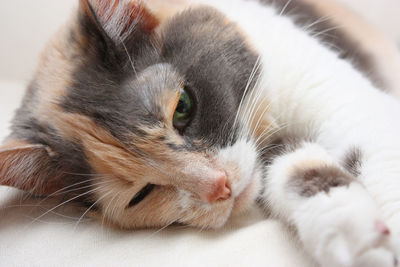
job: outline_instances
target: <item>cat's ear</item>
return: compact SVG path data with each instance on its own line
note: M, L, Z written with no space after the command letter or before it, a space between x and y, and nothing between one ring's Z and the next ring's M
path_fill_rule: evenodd
M115 45L126 44L132 42L139 42L151 35L159 23L157 19L144 4L145 1L137 0L80 0L79 9L79 21L80 25L89 35L98 34L102 35L106 42L112 41Z
M53 166L52 152L49 148L43 145L38 145L30 144L18 141L11 141L0 147L0 185L8 186L20 189L36 195L47 195L56 191L60 188L59 181L60 180L57 176L57 170Z

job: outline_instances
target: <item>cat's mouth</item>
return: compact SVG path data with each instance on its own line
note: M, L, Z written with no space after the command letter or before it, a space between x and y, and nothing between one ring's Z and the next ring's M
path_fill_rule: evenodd
M243 187L244 188L235 194L234 199L234 204L233 208L232 213L239 213L244 211L248 209L254 202L258 195L259 184L258 180L254 177L252 179L248 179L247 184Z
M263 171L259 166L258 161L258 155L254 146L253 143L246 140L239 140L234 145L224 149L219 152L218 158L225 168L228 175L231 186L233 205L232 213L237 213L248 209L254 202L258 196L260 189L260 187Z

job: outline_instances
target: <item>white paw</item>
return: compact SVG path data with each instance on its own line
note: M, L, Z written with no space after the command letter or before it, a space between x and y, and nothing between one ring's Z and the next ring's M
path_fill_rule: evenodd
M319 253L317 253L317 259L321 266L332 267L392 267L397 266L397 258L395 250L395 246L393 240L388 233L384 233L377 229L368 229L369 233L366 233L364 237L356 236L349 233L343 227L349 227L349 225L342 225L343 228L331 233L325 240L325 244L324 247L320 247Z
M381 218L375 203L369 196L362 186L356 183L352 183L349 187L345 187L333 189L329 194L320 194L308 200L306 204L297 213L297 223L300 237L305 247L323 267L393 267L397 266L397 242ZM307 209L310 216L300 215L299 212L306 212L302 209Z

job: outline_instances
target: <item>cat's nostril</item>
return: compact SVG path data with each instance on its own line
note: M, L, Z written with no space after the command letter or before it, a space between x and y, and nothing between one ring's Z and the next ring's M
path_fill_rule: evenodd
M231 196L231 188L228 182L227 174L223 171L219 171L217 175L216 174L215 182L211 191L208 195L206 200L210 203L221 200L226 200L230 198Z

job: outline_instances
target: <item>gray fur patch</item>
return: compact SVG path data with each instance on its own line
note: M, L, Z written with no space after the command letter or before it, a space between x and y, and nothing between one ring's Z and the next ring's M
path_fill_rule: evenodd
M344 159L344 166L350 173L356 177L361 176L362 158L363 157L362 152L359 148L355 147L354 147L347 152Z
M352 176L344 172L338 168L333 166L324 166L316 168L300 168L295 171L292 175L288 183L289 188L294 189L298 194L304 197L311 197L321 192L329 193L330 189L337 187L347 186L355 180Z
M183 133L193 139L204 140L211 146L228 146L229 135L237 129L232 129L235 115L252 70L257 60L257 54L250 49L236 24L227 20L225 16L212 8L195 8L188 10L173 18L165 28L161 38L162 48L161 55L162 59L175 67L181 75L185 77L188 87L196 99L197 105L196 114L189 127Z

